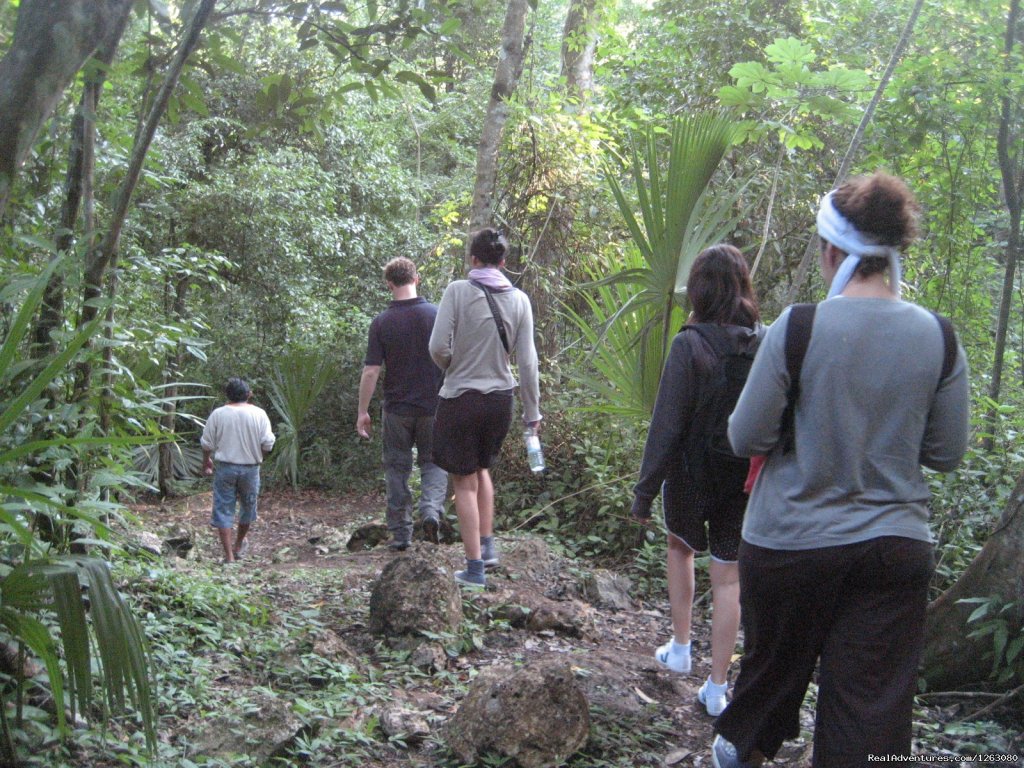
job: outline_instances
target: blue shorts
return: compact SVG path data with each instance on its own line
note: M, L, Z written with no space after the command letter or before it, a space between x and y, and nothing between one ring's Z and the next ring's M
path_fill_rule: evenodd
M213 483L213 508L211 526L215 528L232 528L236 514L236 503L240 509L239 524L251 524L257 518L257 503L260 486L260 468L259 464L247 465L233 464L225 462L216 462Z

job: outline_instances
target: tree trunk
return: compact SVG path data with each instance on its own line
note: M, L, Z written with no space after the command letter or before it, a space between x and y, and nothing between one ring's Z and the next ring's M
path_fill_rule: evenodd
M131 0L22 0L19 6L12 45L0 61L0 166L0 218L4 215L15 175L29 153L41 127L52 112L70 81L101 42L109 30L132 4Z
M166 386L163 392L164 401L161 422L162 431L165 436L173 436L175 432L176 408L179 375L184 359L184 344L179 341L173 354L168 358L164 380ZM175 441L159 443L158 486L161 497L172 496L174 475L174 453L180 449ZM174 296L170 314L173 323L180 323L184 320L186 311L186 298L190 283L189 276L179 275L174 282Z
M593 89L593 70L597 39L596 28L599 16L596 10L597 0L571 0L563 30L561 54L562 62L561 75L565 78L567 95L577 103L586 104Z
M991 670L991 662L985 657L992 647L992 637L977 640L966 637L972 629L965 622L975 606L958 604L959 599L996 596L1003 603L1016 602L1016 608L1011 620L1017 632L1021 631L1024 615L1024 537L1024 474L1019 479L1002 518L982 549L954 585L929 605L926 626L926 645L923 663L923 674L932 690L945 690L983 681Z
M834 180L833 189L841 185L845 180L863 140L864 135L896 67L911 38L917 20L925 0L916 1L898 42L892 53L874 94L857 128ZM810 238L784 302L791 305L796 299L806 279L814 255L818 248L818 239L816 235Z
M1004 275L998 311L993 364L988 397L995 403L999 403L1008 325L1014 292L1015 273L1021 247L1022 191L1024 184L1024 170L1021 166L1020 135L1012 128L1017 122L1018 114L1009 74L1014 65L1012 55L1019 34L1020 0L1012 0L1009 9L1004 45L1005 63L1007 74L1003 81L1004 90L997 144L997 150L1003 190L1003 195L1009 218ZM990 435L995 432L996 411L993 406L987 414ZM992 437L985 437L985 449L991 449Z
M556 329L556 309L562 290L578 203L575 185L570 177L557 173L551 176L555 181L539 193L547 195L546 207L531 218L531 229L536 235L525 267L522 287L529 293L533 301L539 342L539 351L543 357L555 356L563 341ZM586 116L594 84L593 71L597 39L597 24L599 19L598 0L571 0L563 29L561 52L561 75L564 79L565 99L562 105L563 112Z
M469 222L469 232L472 233L491 224L493 220L493 204L497 173L497 158L504 126L509 114L508 99L514 94L523 67L524 53L525 23L528 7L528 0L509 0L502 33L500 53L477 154L476 175ZM469 253L469 239L467 238L466 258L468 265Z
M91 186L95 140L95 115L107 70L112 62L130 16L130 5L125 3L121 16L111 26L97 50L94 58L101 66L95 67L86 79L79 105L73 118L64 196L56 238L57 256L69 253L75 242L75 230L83 200ZM50 335L64 320L64 275L62 270L57 270L52 275L46 289L34 337L39 354L55 351ZM91 237L92 227L86 226L87 238ZM87 201L86 208L91 210L91 204Z
M78 325L82 328L95 318L99 309L97 305L103 294L103 288L108 270L116 269L120 237L127 215L132 196L137 186L148 151L171 96L189 57L198 45L201 33L213 10L216 0L201 0L175 55L169 65L163 81L134 144L125 177L116 194L108 229L99 246L92 252L86 266L81 317ZM92 365L88 359L78 367L75 389L76 400L84 397L91 383Z

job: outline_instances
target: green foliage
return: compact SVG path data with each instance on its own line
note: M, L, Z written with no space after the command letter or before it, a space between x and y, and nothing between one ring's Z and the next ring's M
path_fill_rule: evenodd
M1005 406L997 409L996 437L991 450L983 450L977 441L970 447L960 468L950 473L927 473L931 491L932 527L938 540L936 578L933 584L933 597L952 585L980 550L1009 503L1024 463L1019 438L1022 428L1019 409ZM972 419L976 441L985 437L989 399L981 398L972 405Z
M320 396L329 382L333 372L318 353L297 349L285 356L275 368L270 383L270 399L281 418L280 431L275 448L275 469L290 481L294 489L298 486L300 476L299 463L302 454L301 435L308 418L318 407Z
M1024 623L1021 619L1021 606L1012 601L1006 601L998 596L961 599L959 604L976 606L966 621L973 628L967 637L975 639L991 637L991 647L985 657L992 661L991 677L998 685L1007 685L1024 680Z
M815 133L814 122L822 120L849 122L855 119L857 112L847 100L867 91L870 82L865 72L840 65L833 65L824 70L811 69L817 58L812 47L803 41L790 37L777 40L766 47L764 53L770 67L756 61L736 63L728 72L736 84L720 89L719 97L723 105L759 116L745 127L747 140L759 140L769 131L776 132L780 142L789 149L824 148L823 140Z
M592 288L579 291L586 308L578 312L567 306L565 312L581 334L589 353L587 362L595 371L581 373L580 377L593 391L597 400L581 409L613 413L644 419L652 413L663 364L663 340L657 332L660 327L657 309L650 303L642 304L636 299L638 286L622 280L600 283L600 275L593 273L594 283ZM622 267L626 273L638 274L644 266L637 250L628 249L624 254ZM678 325L682 319L682 311L674 311L671 325Z
M685 284L692 263L703 248L724 238L734 225L732 211L733 197L706 195L711 178L737 133L734 124L721 116L707 115L675 120L671 127L667 163L662 157L658 131L651 127L647 132L642 150L633 144L630 169L635 188L639 218L611 166L607 170L607 180L644 266L620 271L608 277L606 283L630 285L629 292L605 290L587 301L602 327L602 334L594 336L589 318L570 311L570 316L589 342L610 347L598 355L599 373L609 377L609 386L601 385L602 394L617 398L607 403L599 402L594 407L608 406L617 410L648 415L652 411L674 321L684 303ZM623 301L616 310L614 301Z
M139 441L101 437L38 436L41 417L53 416L53 409L42 396L65 372L74 357L97 330L94 322L69 338L60 352L32 363L16 360L47 282L58 266L57 260L27 284L27 291L0 347L0 465L5 466L0 492L5 497L0 509L0 539L6 547L0 566L0 635L30 649L46 666L60 733L66 737L64 677L66 673L71 710L86 710L93 700L93 676L98 677L107 711L123 711L129 701L141 720L149 749L156 747L155 725L146 644L138 625L112 582L108 562L96 558L55 556L43 536L43 531L77 524L104 537L108 530L95 513L103 507L57 484L40 483L40 475L60 472L61 462L81 449L123 446ZM19 680L14 692L5 691L0 702L4 726L0 733L0 749L10 760L16 750L7 720L6 699L13 698L17 704L16 732L23 733L24 682ZM83 606L83 591L88 593L90 621ZM56 648L59 637L63 654L63 668ZM45 620L51 612L57 618L55 627ZM78 418L73 409L63 417Z
M562 387L551 387L546 380L541 384L545 397L545 416L541 437L544 445L546 472L538 476L530 472L526 463L522 440L511 434L502 448L502 461L495 471L496 507L511 518L501 528L508 532L527 530L546 536L553 546L571 556L592 557L620 563L631 560L633 547L645 538L643 529L630 520L628 514L644 435L637 432L634 420L602 412L585 414L572 406L593 396L565 380Z

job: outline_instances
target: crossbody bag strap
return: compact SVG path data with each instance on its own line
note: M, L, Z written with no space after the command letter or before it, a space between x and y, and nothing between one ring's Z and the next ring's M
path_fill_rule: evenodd
M483 284L476 280L470 280L471 283L482 290L484 294L490 309L497 328L500 339L506 354L510 354L510 347L505 326L496 303L489 290Z

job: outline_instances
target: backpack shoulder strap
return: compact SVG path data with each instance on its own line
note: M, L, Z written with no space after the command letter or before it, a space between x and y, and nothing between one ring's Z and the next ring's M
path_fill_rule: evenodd
M785 343L786 366L790 381L789 387L786 394L787 402L782 418L782 444L784 452L790 452L795 446L795 409L800 389L800 376L805 355L810 341L817 304L796 304L791 308L786 330Z
M479 288L483 292L493 317L501 342L506 354L510 354L510 347L505 326L495 301L491 294L491 291L482 283L476 280L470 280L471 284Z
M939 381L939 386L951 373L956 362L957 354L957 343L955 331L950 320L944 316L932 311L932 313L940 327L942 333L944 350L943 355L943 361Z

